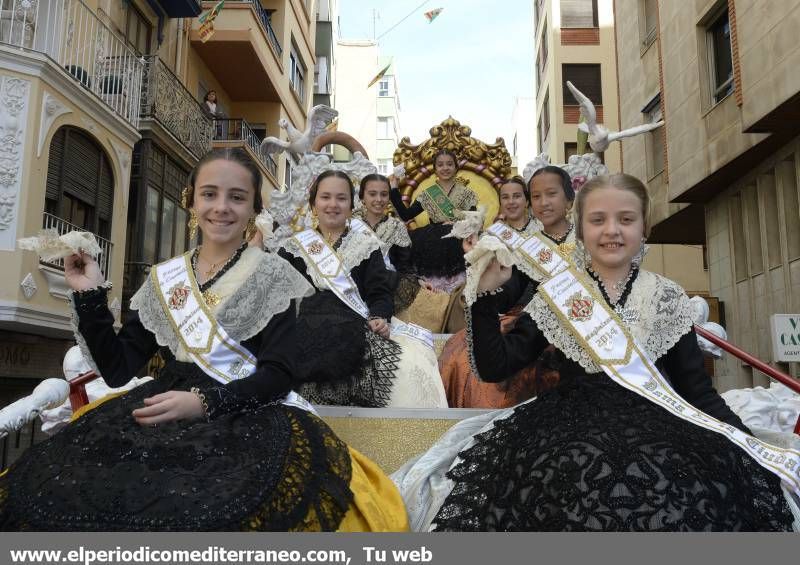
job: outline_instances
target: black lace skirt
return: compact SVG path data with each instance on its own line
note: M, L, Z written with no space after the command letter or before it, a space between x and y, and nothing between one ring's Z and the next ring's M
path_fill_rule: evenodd
M319 291L301 302L297 325L297 339L299 346L298 360L300 379L303 383L297 391L309 401L316 404L370 407L385 407L389 400L401 353L400 346L395 342L385 339L370 331L365 320L329 291Z
M461 454L462 461L447 474L456 484L434 520L439 531L774 531L791 530L792 517L776 477L719 434L704 429L680 419L610 380L603 374L572 378L532 402L519 406L509 418L497 421L492 429L478 436L475 444Z
M449 277L464 272L466 268L461 240L457 238L442 238L450 233L452 225L442 224L429 224L410 232L412 243L411 249L412 253L412 262L418 276L426 276Z
M0 530L74 531L131 531L336 530L353 499L349 486L351 469L348 449L320 419L300 409L277 404L256 406L222 415L211 421L174 422L153 427L138 425L130 414L147 397L169 390L187 390L193 386L209 386L211 379L192 370L177 376L167 367L159 378L95 408L46 441L31 447L0 480Z

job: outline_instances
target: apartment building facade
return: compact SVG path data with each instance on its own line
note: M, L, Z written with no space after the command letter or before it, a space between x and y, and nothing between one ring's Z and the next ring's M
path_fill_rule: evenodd
M315 6L313 0L228 0L214 22L215 32L205 44L199 39L197 16L216 4L194 0L0 0L0 251L4 267L0 277L0 407L29 393L42 379L61 375L63 353L74 344L63 267L59 261L42 262L33 253L17 250L16 240L48 227L62 233L76 229L93 232L101 247L100 266L112 286L108 305L120 324L129 299L153 264L188 248L187 211L181 206L180 195L188 173L206 151L215 146L241 146L250 151L262 168L265 194L286 182L291 168L285 157L270 158L257 149L264 135L281 135L275 122L283 117L302 131L313 95L311 84L314 61ZM0 469L40 435L34 424L0 441ZM208 89L218 94L218 114L212 117L203 102Z
M622 128L662 118L666 125L643 137L622 142L623 170L647 179L654 199L654 240L662 242L704 245L711 292L724 305L724 321L731 341L763 360L798 377L798 363L778 363L773 359L770 326L771 314L800 312L800 214L798 188L800 176L800 144L796 126L800 111L800 76L796 72L800 51L794 36L800 22L800 6L795 2L759 2L755 0L724 0L686 3L652 0L616 0L616 33L618 46L620 91L627 94L621 100ZM721 388L767 385L767 378L730 355L717 363Z

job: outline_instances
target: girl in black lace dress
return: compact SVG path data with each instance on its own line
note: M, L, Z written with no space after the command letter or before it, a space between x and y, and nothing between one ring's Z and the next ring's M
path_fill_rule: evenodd
M455 437L445 438L432 450L463 449L427 501L415 497L412 490L437 483L433 474L421 482L411 478L424 470L403 470L394 477L413 512L411 522L421 523L413 514L429 514L435 530L626 531L788 530L793 520L777 478L726 437L678 417L644 397L616 383L599 368L538 292L511 333L500 334L495 295L480 296L471 309L474 362L478 375L504 378L535 361L548 344L556 346L560 373L558 386L500 415L480 433L460 444ZM576 199L577 236L586 246L574 254L580 268L585 268L594 286L620 318L679 395L696 408L746 433L746 428L715 391L705 370L691 322L691 306L682 289L669 279L639 269L647 226L649 202L643 183L625 174L596 178L585 185ZM479 289L488 292L500 286L511 271L495 263L481 277ZM432 452L416 464L435 468Z
M295 302L312 291L308 283L284 260L247 245L243 238L261 207L259 169L242 150L215 150L202 159L189 178L190 225L202 231L203 246L153 267L151 275L131 301L132 314L117 335L107 303L107 292L97 262L86 254L66 259L65 275L72 292L77 342L110 387L123 386L159 350L168 361L158 378L93 408L47 441L30 448L0 480L0 528L7 530L338 530L359 505L351 486L357 462L348 449L291 389L295 374ZM227 344L195 347L190 340L209 336ZM221 329L203 330L207 321ZM383 522L402 528L403 520ZM393 493L384 491L390 506Z
M354 188L348 174L335 170L327 170L319 175L311 187L309 201L318 227L300 233L287 240L279 253L314 285L316 292L301 302L298 316L299 358L300 378L305 384L297 390L305 397L318 404L382 407L386 406L425 407L446 406L441 380L435 366L427 368L414 359L413 351L390 338L393 307L394 274L386 268L379 239L374 234L350 229L349 220L353 206ZM332 273L324 273L333 263Z

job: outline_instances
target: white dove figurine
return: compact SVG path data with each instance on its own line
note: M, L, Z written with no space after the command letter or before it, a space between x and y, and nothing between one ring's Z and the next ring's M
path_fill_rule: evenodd
M597 153L602 153L609 147L612 142L619 140L623 138L635 136L655 129L663 125L663 121L633 127L620 132L611 132L601 124L597 124L596 111L593 103L568 80L566 84L579 104L581 113L584 118L585 122L578 124L578 129L589 135L588 139L591 149Z
M312 108L308 116L307 127L305 131L301 132L292 126L286 119L282 118L278 121L279 127L286 130L288 141L284 141L275 137L266 137L261 143L261 150L266 153L273 154L288 151L299 158L310 150L315 138L323 132L332 119L338 115L338 111L325 105L317 105Z

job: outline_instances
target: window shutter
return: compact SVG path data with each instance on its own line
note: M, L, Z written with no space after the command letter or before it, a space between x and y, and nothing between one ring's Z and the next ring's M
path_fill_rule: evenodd
M562 67L564 105L577 105L578 103L566 85L568 80L580 91L585 95L596 105L602 105L601 70L599 64L565 64Z

